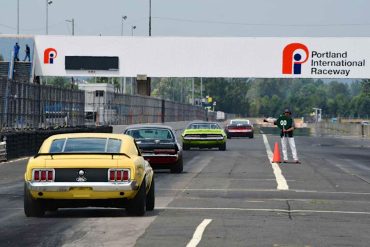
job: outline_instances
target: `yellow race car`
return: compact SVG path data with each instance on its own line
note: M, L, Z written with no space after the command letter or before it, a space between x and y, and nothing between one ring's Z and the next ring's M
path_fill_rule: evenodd
M155 202L154 173L148 162L144 160L134 140L131 136L119 134L93 133L80 133L78 134L67 134L55 135L45 140L37 154L29 160L25 173L24 196L24 211L27 217L36 217L43 216L46 211L55 211L59 208L88 207L104 207L125 208L130 215L142 216L147 211L153 210Z

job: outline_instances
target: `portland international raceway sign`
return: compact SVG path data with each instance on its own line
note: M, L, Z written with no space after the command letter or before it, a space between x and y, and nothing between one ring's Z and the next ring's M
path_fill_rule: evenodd
M245 77L266 78L370 78L370 69L369 65L370 53L370 38L265 38L195 37L135 37L47 36L35 36L35 75L52 76L95 76L118 77L135 77L139 75L146 75L150 77ZM72 56L95 56L118 57L118 67L114 70L77 70L69 69L66 65L66 58Z

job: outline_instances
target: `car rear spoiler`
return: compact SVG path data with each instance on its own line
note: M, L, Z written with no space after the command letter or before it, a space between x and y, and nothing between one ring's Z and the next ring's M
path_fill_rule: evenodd
M34 156L34 158L36 158L40 156L51 156L53 160L53 156L56 155L111 155L113 160L113 156L117 155L124 156L130 159L132 158L128 155L124 153L117 153L99 152L78 152L74 153L64 152L60 152L58 153L39 153Z

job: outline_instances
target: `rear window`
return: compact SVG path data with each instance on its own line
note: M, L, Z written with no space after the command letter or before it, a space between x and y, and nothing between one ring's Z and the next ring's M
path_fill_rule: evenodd
M111 153L119 153L121 148L121 140L117 139L105 138L68 138L64 139L58 139L53 141L50 148L49 153L79 153L83 152L84 153L89 152L106 153L104 152Z
M135 139L137 140L142 139L146 139L165 140L173 140L174 138L172 132L168 129L150 128L147 128L143 129L130 129L126 131L126 134L131 136Z
M247 125L245 124L250 124L250 121L248 120L232 120L231 119L230 124L236 124L236 125L240 124Z
M214 123L193 123L188 126L188 129L220 129L219 125Z

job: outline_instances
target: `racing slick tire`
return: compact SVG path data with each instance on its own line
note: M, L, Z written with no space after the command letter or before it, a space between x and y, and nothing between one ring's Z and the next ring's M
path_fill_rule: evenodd
M178 160L176 164L172 167L171 168L171 173L182 173L183 169L183 160L182 158Z
M142 216L145 214L146 210L146 185L145 178L144 178L142 183L137 194L136 194L135 198L130 201L127 206L126 210L129 215Z
M219 147L220 152L221 151L226 151L226 143L225 143L221 145Z
M151 211L154 210L155 204L155 187L154 176L153 176L150 188L146 198L146 209L147 211Z
M27 217L42 217L45 213L45 208L41 201L33 198L29 190L28 189L26 184L24 184L24 212Z
M183 144L183 150L189 150L190 148L187 144Z

